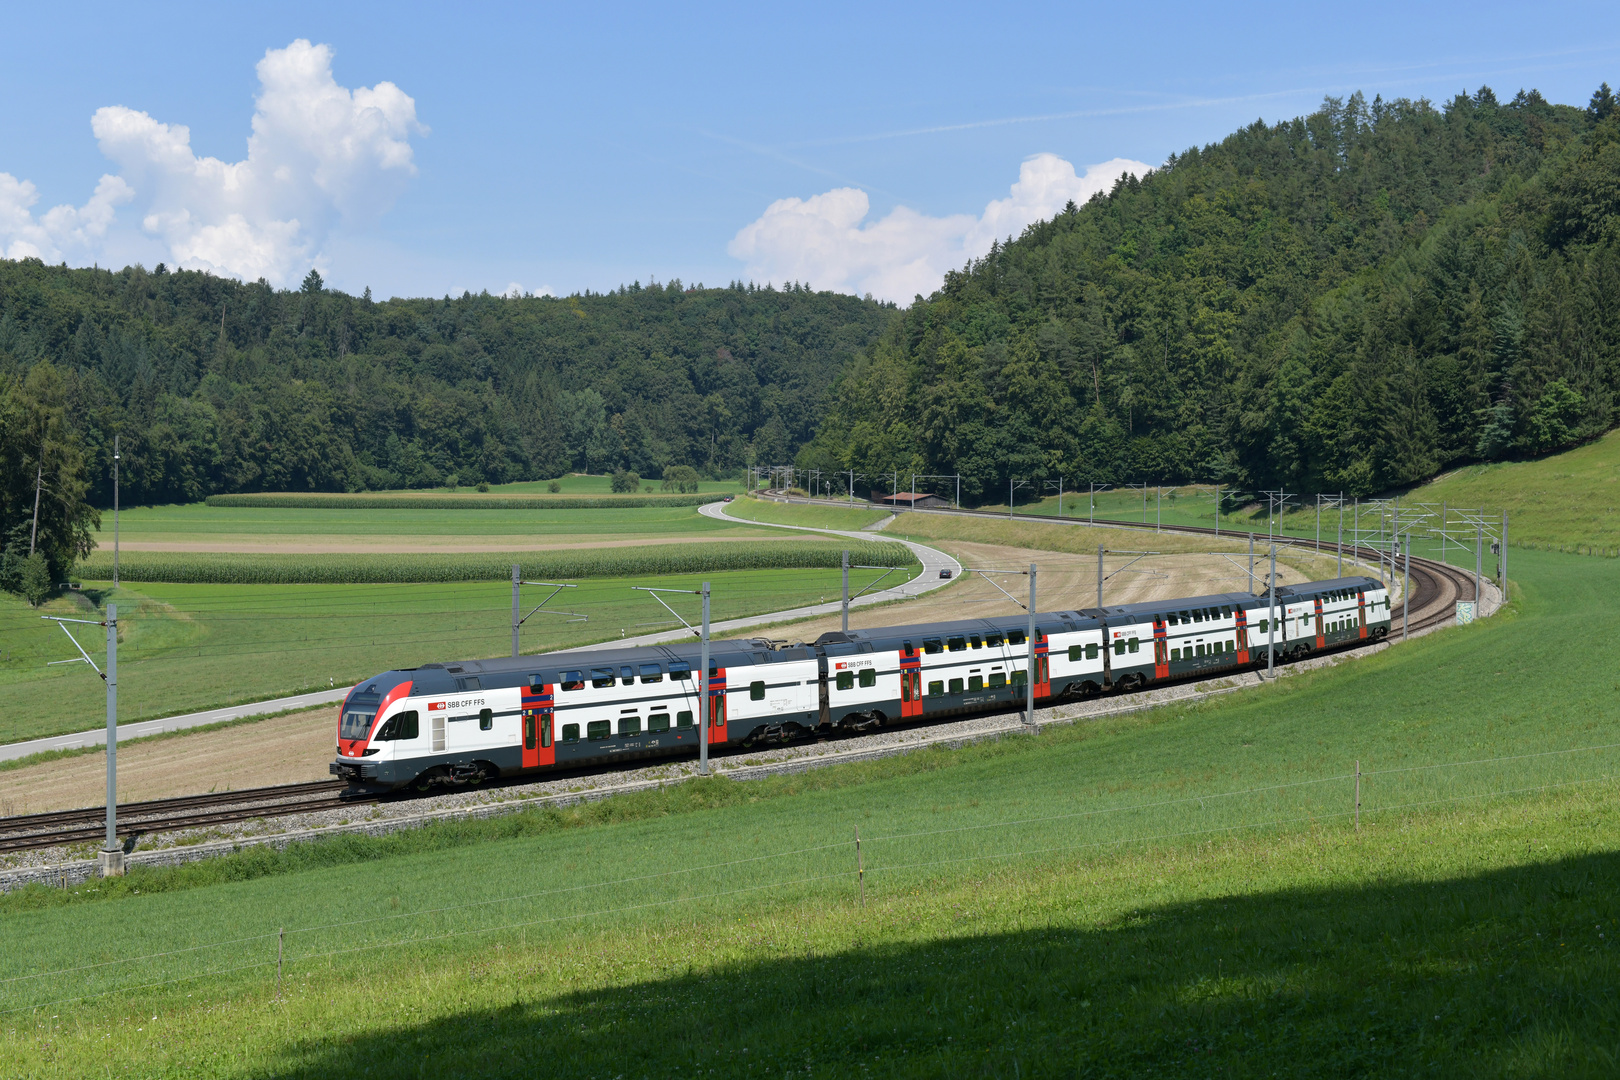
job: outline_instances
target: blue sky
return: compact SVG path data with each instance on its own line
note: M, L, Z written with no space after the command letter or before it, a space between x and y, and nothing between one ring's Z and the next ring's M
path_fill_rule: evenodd
M72 11L41 4L9 12L0 105L0 250L78 263L176 262L293 284L314 264L338 287L386 296L472 291L605 289L633 280L793 279L907 302L948 267L1117 175L1256 120L1308 113L1328 93L1443 98L1489 83L1502 97L1533 86L1554 101L1584 104L1600 80L1620 85L1620 19L1612 5L1064 5L434 6L284 3L276 5L88 5Z

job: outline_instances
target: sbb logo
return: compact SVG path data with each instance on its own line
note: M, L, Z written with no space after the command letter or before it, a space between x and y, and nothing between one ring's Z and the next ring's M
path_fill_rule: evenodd
M429 711L438 711L446 709L446 703L442 702L429 703L428 707Z

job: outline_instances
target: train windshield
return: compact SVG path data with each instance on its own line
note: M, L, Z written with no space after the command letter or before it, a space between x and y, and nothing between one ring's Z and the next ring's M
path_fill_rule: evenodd
M381 700L377 695L353 695L346 704L341 718L339 737L346 740L364 739L368 734Z

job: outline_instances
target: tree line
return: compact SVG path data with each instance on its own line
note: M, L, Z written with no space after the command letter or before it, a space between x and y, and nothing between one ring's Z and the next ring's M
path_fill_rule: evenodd
M964 474L964 493L989 498L1005 492L1008 478L1066 477L1102 482L1219 481L1240 487L1367 494L1421 481L1457 463L1547 453L1598 435L1620 419L1620 112L1606 83L1585 109L1551 104L1532 90L1501 103L1488 87L1444 103L1331 98L1309 117L1247 128L1062 212L949 276L939 292L896 316L880 341L846 370L815 441L798 456L802 467L884 474L890 470Z

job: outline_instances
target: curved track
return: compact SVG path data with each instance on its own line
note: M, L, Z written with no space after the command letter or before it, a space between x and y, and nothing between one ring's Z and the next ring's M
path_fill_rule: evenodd
M119 805L116 834L124 837L264 818L374 804L388 796L347 791L344 782L333 780L222 792ZM0 819L0 854L66 845L99 843L105 837L104 806ZM1414 557L1411 561L1412 590L1409 631L1418 632L1450 622L1458 599L1474 594L1473 574L1434 560ZM934 511L918 510L907 513L942 514L1052 523L1057 519L1039 515L1006 515L967 510ZM1100 519L1069 523L1139 530L1146 528L1140 523ZM1215 536L1215 529L1191 526L1162 526L1161 531ZM1375 560L1380 556L1374 549L1346 547L1359 559ZM1251 534L1226 532L1226 537L1246 537Z

